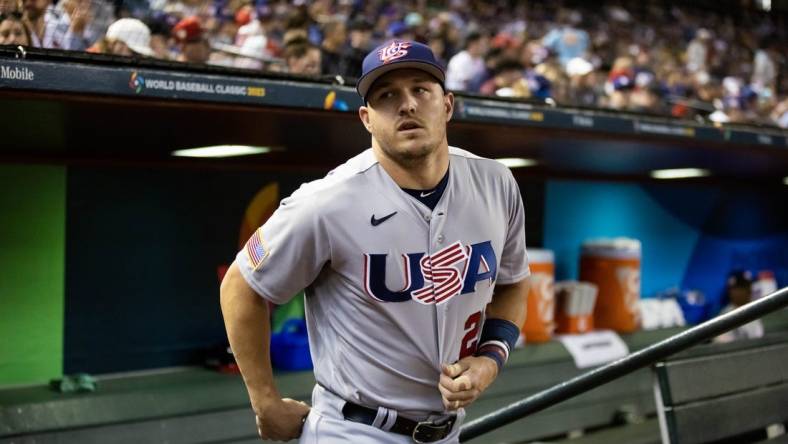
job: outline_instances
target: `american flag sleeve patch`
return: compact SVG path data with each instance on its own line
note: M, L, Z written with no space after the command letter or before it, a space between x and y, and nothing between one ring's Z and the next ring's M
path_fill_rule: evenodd
M262 264L269 253L269 251L262 237L262 227L256 230L247 242L245 248L251 265L254 270L257 270Z

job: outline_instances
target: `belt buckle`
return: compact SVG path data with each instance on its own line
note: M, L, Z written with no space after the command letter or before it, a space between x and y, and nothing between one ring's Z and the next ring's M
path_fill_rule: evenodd
M444 438L447 434L445 433L447 429L451 427L453 422L450 420L443 424L436 424L430 421L422 421L417 423L413 430L412 437L415 444L425 444L434 442Z

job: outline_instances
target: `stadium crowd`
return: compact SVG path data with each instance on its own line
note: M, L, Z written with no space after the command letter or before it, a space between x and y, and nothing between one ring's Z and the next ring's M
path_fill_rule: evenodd
M536 99L560 105L592 107L648 113L722 123L741 122L788 127L788 26L785 15L766 13L747 6L727 13L702 9L687 2L656 0L597 2L564 1L448 0L444 1L312 0L54 0L0 0L0 44L51 48L209 64L299 74L357 77L364 54L377 44L392 38L413 39L428 43L447 68L446 88L484 95Z

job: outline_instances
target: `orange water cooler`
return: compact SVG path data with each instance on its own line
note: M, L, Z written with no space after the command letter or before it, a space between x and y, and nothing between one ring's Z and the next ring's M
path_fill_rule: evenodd
M640 315L638 305L640 295L641 245L639 240L624 238L588 240L583 244L580 262L580 280L594 283L598 289L597 299L594 310L594 327L601 329L609 329L623 333L635 332L640 326Z
M554 314L554 291L553 287L554 277L554 255L551 250L527 249L530 269L531 270L530 289L527 298L527 307L526 320L521 331L527 343L536 343L549 341L552 337L555 329Z

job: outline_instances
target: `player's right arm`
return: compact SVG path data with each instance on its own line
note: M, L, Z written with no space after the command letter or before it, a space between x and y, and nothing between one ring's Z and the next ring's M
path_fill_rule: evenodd
M220 297L221 307L230 345L245 382L253 409L257 417L258 432L263 439L287 441L300 436L304 418L309 413L309 405L290 399L282 399L275 385L269 352L270 334L269 312L266 300L258 295L245 280L235 262L230 267L221 284Z

